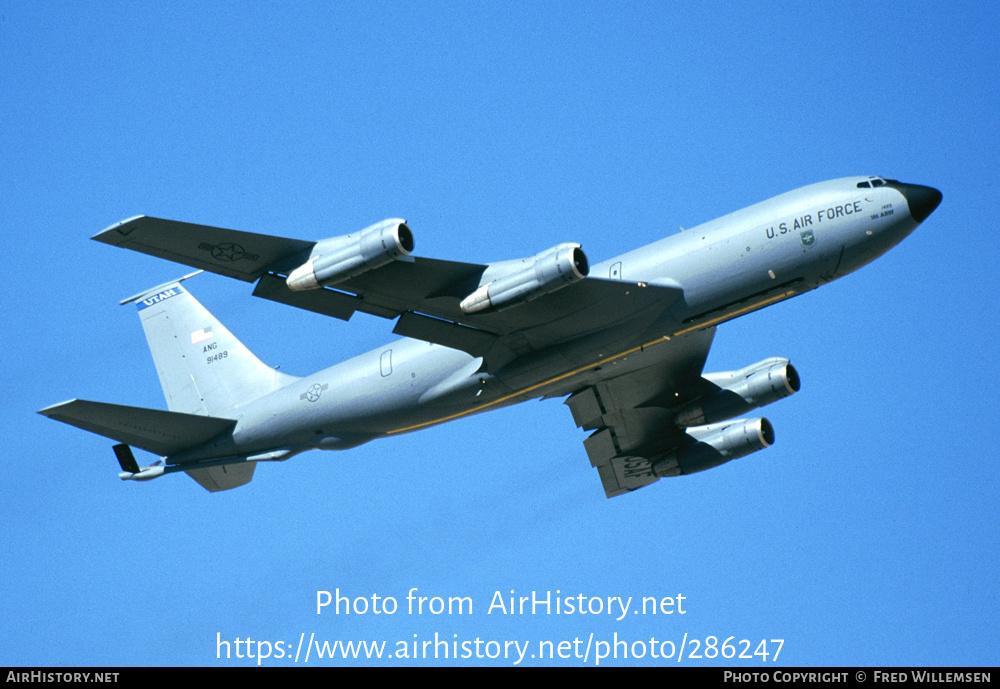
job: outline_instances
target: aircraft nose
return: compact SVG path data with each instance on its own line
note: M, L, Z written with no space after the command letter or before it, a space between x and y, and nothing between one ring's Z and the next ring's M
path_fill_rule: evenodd
M900 183L892 184L906 199L911 215L918 223L922 223L939 205L943 197L942 193L938 190L928 186Z

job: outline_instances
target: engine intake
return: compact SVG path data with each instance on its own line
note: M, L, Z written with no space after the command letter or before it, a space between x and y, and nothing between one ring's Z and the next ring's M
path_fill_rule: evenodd
M286 281L289 288L294 291L311 290L338 283L387 264L412 252L414 245L413 233L402 219L388 219L372 225L358 233L322 240L315 245L309 259L290 273Z
M668 477L699 472L715 467L734 459L742 457L770 446L774 443L775 437L773 426L766 418L747 419L687 429L687 433L698 441L667 454L651 463L653 472L658 477Z
M733 418L791 395L800 390L800 379L796 370L787 359L773 357L736 371L708 374L705 379L721 388L705 395L684 407L676 414L675 421L681 428L715 423Z

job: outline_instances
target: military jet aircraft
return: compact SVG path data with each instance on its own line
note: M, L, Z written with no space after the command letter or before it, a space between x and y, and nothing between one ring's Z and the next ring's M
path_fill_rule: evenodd
M121 302L136 305L170 411L78 400L52 405L38 413L115 440L122 479L142 481L182 470L211 492L249 483L257 462L283 460L311 449L339 450L531 399L564 397L577 425L590 432L583 446L609 498L669 477L705 470L772 445L775 431L765 418L742 418L749 412L799 391L799 374L786 358L773 357L730 372L701 374L718 324L811 290L862 267L900 242L934 211L943 197L938 190L879 177L850 177L802 187L592 266L579 244L563 243L525 259L476 264L413 257L413 232L402 219L385 220L352 234L312 242L140 216L114 224L93 239L256 284L253 295L347 321L355 311L395 320L394 332L404 338L301 379L264 365L189 293L179 280L155 287ZM132 445L162 457L152 465L139 467Z

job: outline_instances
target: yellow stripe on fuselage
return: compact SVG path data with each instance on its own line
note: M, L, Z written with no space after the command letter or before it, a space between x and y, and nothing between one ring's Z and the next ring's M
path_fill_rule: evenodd
M700 329L706 328L788 298L795 295L794 289L781 294L773 296L747 306L734 312L720 316L676 332L672 335L662 336L650 342L559 375L483 404L455 414L393 430L386 432L388 436L412 431L443 423L476 413L576 375L590 369L595 368L658 344L668 341L672 338Z
M734 312L725 314L674 333L674 336L682 335L692 331L718 324L723 321L731 319L785 299L795 295L795 290L790 290L760 301L747 306Z

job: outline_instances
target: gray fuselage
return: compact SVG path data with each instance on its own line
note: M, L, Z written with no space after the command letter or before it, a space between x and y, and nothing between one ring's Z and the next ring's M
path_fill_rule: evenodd
M382 436L405 432L537 397L566 395L617 367L612 375L641 368L656 360L658 345L805 292L858 269L902 241L926 216L920 205L930 205L925 187L880 181L876 187L858 186L879 178L851 177L802 187L592 266L589 277L678 290L683 295L663 308L604 331L569 340L510 362L495 371L482 370L481 360L466 353L420 340L401 339L316 373L235 409L239 421L230 439L184 453L186 458L217 457L224 450L252 458L282 459L308 449L345 449Z

